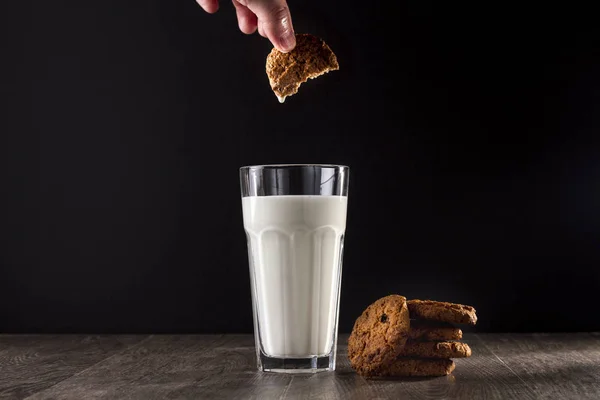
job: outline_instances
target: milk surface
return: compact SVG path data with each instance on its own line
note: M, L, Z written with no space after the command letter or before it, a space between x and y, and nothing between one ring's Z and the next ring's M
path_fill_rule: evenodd
M337 328L339 290L340 286L343 239L346 223L347 197L339 196L270 196L246 197L242 199L244 225L247 234L255 315L255 333L259 335L263 350L267 356L300 358L326 355L331 352Z

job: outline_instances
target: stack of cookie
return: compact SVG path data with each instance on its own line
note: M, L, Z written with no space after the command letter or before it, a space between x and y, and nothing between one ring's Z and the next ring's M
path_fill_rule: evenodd
M426 300L406 300L404 296L392 295L378 300L369 306L357 320L348 343L348 354L353 368L360 374L367 377L381 376L386 377L415 376L441 376L450 374L456 368L452 358L471 357L471 349L466 343L460 342L463 332L452 324L475 324L477 320L476 312L473 307L456 304Z

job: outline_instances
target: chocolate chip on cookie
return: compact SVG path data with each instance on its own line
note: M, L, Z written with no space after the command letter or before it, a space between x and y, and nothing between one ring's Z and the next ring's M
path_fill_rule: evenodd
M461 358L470 357L472 352L468 344L460 342L422 342L409 340L399 354L399 357L408 357L431 358L439 359L454 358Z
M368 377L378 375L380 370L394 361L406 343L410 326L409 315L405 296L391 295L380 299L369 306L356 321L348 341L348 354L352 367L361 375Z
M407 302L411 318L419 318L444 322L462 324L468 324L475 325L477 321L476 310L471 306L442 302L427 300L410 300Z

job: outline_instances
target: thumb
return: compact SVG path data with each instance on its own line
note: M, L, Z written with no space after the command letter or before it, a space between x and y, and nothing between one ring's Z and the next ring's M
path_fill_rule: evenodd
M286 52L290 51L296 46L296 41L290 13L289 9L285 0L237 0L241 3L249 8L257 16L258 22L266 36L279 51Z

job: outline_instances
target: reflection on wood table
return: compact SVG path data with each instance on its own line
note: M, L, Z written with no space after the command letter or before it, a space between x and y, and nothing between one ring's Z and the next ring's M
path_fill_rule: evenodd
M366 380L351 371L346 355L346 336L340 336L337 372L308 375L288 375L257 372L253 337L249 335L0 335L0 399L158 399L425 399L600 399L600 333L577 333L572 334L465 334L465 340L474 350L471 358L456 360L457 367L453 374L447 377L425 379L407 379L390 381Z

